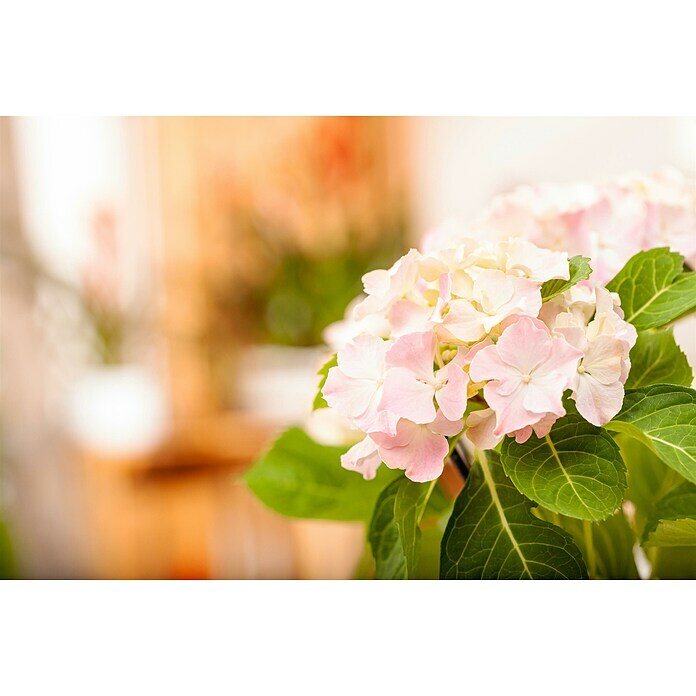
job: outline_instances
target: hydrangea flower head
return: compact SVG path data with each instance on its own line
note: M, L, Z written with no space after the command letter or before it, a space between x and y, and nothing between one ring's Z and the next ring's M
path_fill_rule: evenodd
M569 280L570 273L567 253L544 249L523 238L481 244L469 238L425 253L412 249L388 270L375 270L364 276L365 298L354 303L352 312L333 333L341 336L336 367L331 367L322 391L327 404L364 435L342 458L342 465L371 479L382 461L389 468L404 470L408 478L422 483L440 476L453 439L465 436L478 448L491 448L507 435L519 441L545 436L558 418L564 415L563 397L568 390L582 416L594 424L604 423L619 410L630 365L628 354L636 338L635 329L625 322L616 296L592 285L574 286L548 303L542 303L542 283L554 279Z

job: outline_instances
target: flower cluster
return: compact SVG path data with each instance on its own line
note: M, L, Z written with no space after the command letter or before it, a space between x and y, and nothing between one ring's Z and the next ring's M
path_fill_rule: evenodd
M672 169L654 175L630 174L602 184L544 184L519 186L509 193L497 196L472 228L472 233L479 238L505 238L512 235L523 237L538 245L591 257L594 268L593 280L604 284L638 251L663 246L667 246L681 253L692 267L696 263L696 182L688 180ZM451 245L462 237L462 231L453 226L445 226L428 233L423 242L423 251L428 252Z
M589 283L574 287L543 304L541 284L552 279L569 280L568 254L541 248L522 238L513 238L495 243L478 243L467 238L454 246L425 254L413 249L388 270L376 270L362 277L366 296L352 305L349 317L327 333L337 351L337 365L329 370L322 393L330 408L345 418L365 436L342 457L343 467L360 471L365 478L372 478L381 461L391 468L403 469L412 481L430 481L440 475L451 445L447 440L464 434L478 449L492 448L507 434L523 442L533 434L542 438L565 412L563 396L568 389L580 415L598 426L610 420L622 406L624 384L630 368L628 354L636 339L635 329L624 320L617 296Z

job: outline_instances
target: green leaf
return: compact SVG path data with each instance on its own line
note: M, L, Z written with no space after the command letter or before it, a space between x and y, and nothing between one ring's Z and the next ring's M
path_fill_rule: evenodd
M541 289L542 301L545 302L561 294L582 280L588 279L592 273L592 269L589 264L590 258L579 256L569 258L570 274L569 280L556 279L550 280L543 283Z
M630 259L623 268L607 285L607 289L619 294L626 321L631 323L640 330L663 326L696 307L696 273L683 271L683 256L666 248L658 248L639 252Z
M548 511L542 508L536 508L534 512L539 518L555 524L570 533L583 556L590 578L595 579L638 579L639 575L636 566L633 553L636 537L628 521L621 510L605 520L597 523L572 518Z
M283 433L266 454L262 456L245 476L246 483L260 500L275 511L290 517L341 520L369 520L380 490L396 476L402 475L383 466L378 470L376 480L366 481L357 473L344 470L340 464L340 456L346 449L319 445L310 438L299 428L293 427Z
M672 385L652 385L626 392L622 409L614 419L605 425L607 429L623 432L642 441L665 463L687 479L696 483L696 391L687 387Z
M369 527L368 538L376 564L376 578L381 579L404 579L408 577L407 571L406 556L402 545L398 528L395 521L395 506L397 494L402 482L398 480L388 485L381 493L377 501Z
M590 424L578 415L571 414L557 421L549 434L542 439L533 436L521 445L508 436L502 443L501 459L506 473L520 492L550 510L567 516L594 521L605 519L621 505L626 487L626 470L617 445L608 433Z
M687 579L691 580L696 579L696 549L689 547L655 547L645 550L651 562L652 568L652 572L651 577L657 579Z
M660 383L680 385L690 387L693 380L692 370L686 357L677 345L671 329L659 331L652 330L640 332L635 345L630 353L631 368L625 388L635 388Z
M430 492L434 484L421 484L402 478L391 483L382 492L378 498L370 525L368 537L376 563L376 579L407 579L415 576L420 548L421 532L419 526Z
M617 433L615 438L620 448L621 454L627 468L628 486L624 497L633 504L632 523L638 537L640 537L647 519L652 516L654 506L658 499L685 480L677 472L665 465L659 457L648 447L638 440L623 433Z
M646 524L643 534L642 542L644 546L679 547L696 547L696 484L685 482L662 498L656 504L651 517Z
M420 552L416 569L413 578L421 580L435 580L439 579L440 558L440 550L446 519L443 524L439 524L422 525L421 530L422 534L421 537Z
M581 553L568 533L553 524L540 520L532 514L530 501L520 494L505 476L495 453L489 452L488 456L481 454L479 460L473 466L464 489L457 499L442 540L440 578L446 579L586 579L587 574Z
M323 396L322 391L327 379L329 370L333 367L337 366L337 354L334 354L320 369L317 373L321 378L318 386L318 390L313 403L313 410L317 410L323 408L328 408L328 405Z

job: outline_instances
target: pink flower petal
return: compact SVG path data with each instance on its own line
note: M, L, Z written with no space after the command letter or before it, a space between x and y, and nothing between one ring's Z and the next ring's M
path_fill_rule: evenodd
M588 421L596 426L602 426L610 420L620 411L624 396L624 390L620 381L610 385L603 385L588 373L579 376L576 389L573 395L579 413Z
M337 356L338 366L345 375L352 378L381 379L384 369L385 356L392 344L375 336L364 334L356 337L339 352Z
M432 331L409 334L401 337L395 342L386 355L386 367L394 367L405 368L412 372L417 378L427 382L433 383L433 366L435 346L435 336Z
M437 379L446 378L446 383L440 389L436 391L435 398L444 416L450 420L455 421L461 419L466 408L467 402L467 388L469 381L469 377L460 366L453 361L438 371Z
M363 440L352 447L346 453L341 456L341 464L343 468L360 472L367 481L375 478L376 472L381 462L377 445L368 435Z
M432 307L417 304L408 300L399 300L392 307L389 313L389 321L392 331L392 337L396 337L417 332L422 332L429 329L430 322L433 311Z
M524 406L524 399L527 385L521 384L512 394L500 395L496 392L496 382L490 382L484 386L484 395L488 404L496 412L496 426L494 430L494 436L499 437L515 431L537 422L542 414L529 411Z
M434 433L425 425L418 425L402 418L397 427L397 435L392 438L382 435L373 436L378 445L381 458L388 467L394 469L403 469L410 480L417 482L425 482L433 480L440 476L444 467L444 459L448 453L449 449L446 437Z
M420 424L432 422L436 415L436 411L433 400L435 393L434 385L420 381L413 372L403 367L389 368L385 376L382 399L380 405L380 409L389 411L402 418L406 418Z
M351 418L358 418L366 412L378 387L377 382L369 379L355 379L347 376L337 367L332 367L329 371L322 393L328 405L342 415Z
M611 336L600 336L591 341L582 361L582 369L604 385L610 385L620 380L622 373L622 364L626 350L625 342Z
M475 447L481 450L492 449L499 443L503 436L494 436L494 431L496 423L496 417L495 413L492 409L488 408L482 410L474 411L470 413L467 419L467 427L465 435Z
M463 425L463 420L460 418L455 420L451 420L446 417L442 411L438 411L437 415L434 421L428 425L429 429L435 433L449 437L457 435L462 431Z
M505 330L496 344L496 348L501 360L518 369L521 374L529 374L541 363L547 359L551 350L551 336L547 327L540 321L527 317L521 317Z
M446 339L454 342L469 343L481 340L486 335L483 322L485 315L477 310L468 300L460 299L450 302L449 310L438 329L438 333Z

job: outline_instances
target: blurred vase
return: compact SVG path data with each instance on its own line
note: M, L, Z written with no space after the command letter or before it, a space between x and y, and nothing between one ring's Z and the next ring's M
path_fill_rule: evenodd
M163 387L153 373L139 366L131 365L105 366L92 369L79 379L73 387L68 403L67 424L70 435L76 444L86 450L104 455L118 457L133 457L151 452L161 444L168 430L169 422L169 410Z
M242 350L237 370L236 389L238 406L245 412L273 425L283 426L304 421L311 410L319 381L318 370L328 358L326 347L293 347L277 345L256 345Z

